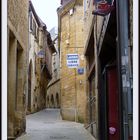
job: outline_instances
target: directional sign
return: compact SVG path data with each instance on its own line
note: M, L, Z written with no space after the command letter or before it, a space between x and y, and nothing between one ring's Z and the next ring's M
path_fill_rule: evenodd
M67 54L67 64L68 68L77 68L79 65L79 55L77 54Z

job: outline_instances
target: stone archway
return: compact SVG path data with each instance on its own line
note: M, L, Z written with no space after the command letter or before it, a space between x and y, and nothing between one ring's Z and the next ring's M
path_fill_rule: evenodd
M51 108L54 108L55 107L54 102L54 98L52 93L51 98Z
M59 98L59 94L57 92L56 95L56 107L59 108L60 106Z
M50 101L49 96L47 96L46 107L49 108L50 106Z

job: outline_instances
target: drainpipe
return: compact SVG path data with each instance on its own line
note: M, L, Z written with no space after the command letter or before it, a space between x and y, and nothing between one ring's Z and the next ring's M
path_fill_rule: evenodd
M119 92L120 98L119 96L120 104L120 108L119 106L120 112L120 134L121 140L128 140L129 131L128 126L129 128L128 121L128 116L130 107L132 107L132 104L128 101L130 101L129 96L131 93L130 84L130 80L128 60L128 1L126 0L116 0L116 7L117 25L117 38L118 64L118 72L119 88Z

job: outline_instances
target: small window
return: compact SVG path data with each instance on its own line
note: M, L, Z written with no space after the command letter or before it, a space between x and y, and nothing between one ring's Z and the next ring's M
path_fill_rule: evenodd
M39 28L37 28L37 39L39 39Z
M36 24L34 20L33 21L33 33L36 37Z
M57 71L56 67L54 70L54 73L58 72Z
M69 13L70 11L70 15L73 15L74 10L72 9L74 8L70 9Z
M57 62L53 62L54 67L56 63Z

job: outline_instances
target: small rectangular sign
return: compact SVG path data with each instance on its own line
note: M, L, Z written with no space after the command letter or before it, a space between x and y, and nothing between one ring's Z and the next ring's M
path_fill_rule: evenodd
M77 68L79 65L79 55L77 54L67 54L67 64L68 68Z
M84 68L78 68L78 70L77 70L79 75L85 74L84 73Z

